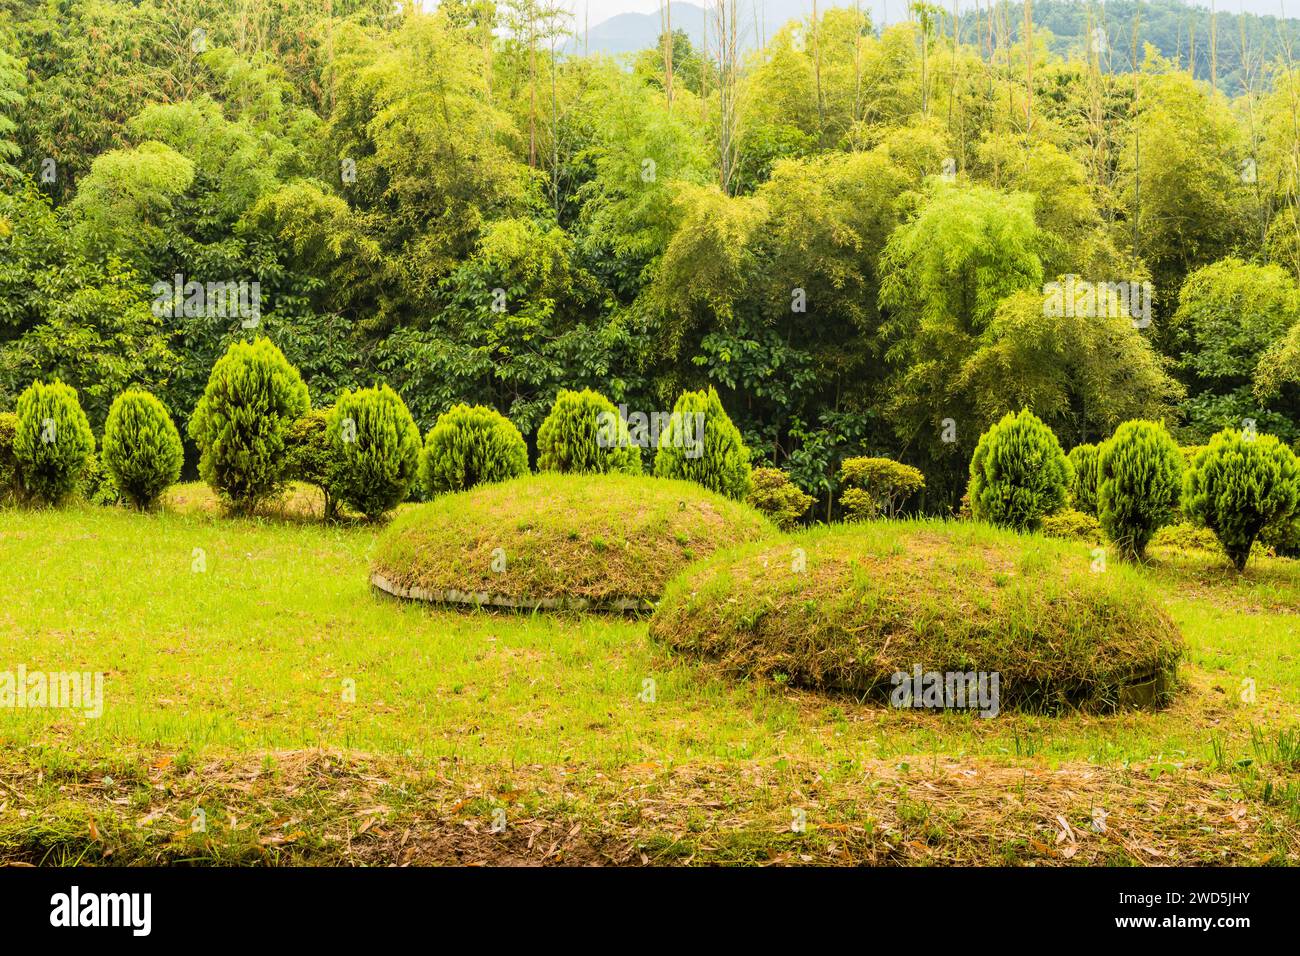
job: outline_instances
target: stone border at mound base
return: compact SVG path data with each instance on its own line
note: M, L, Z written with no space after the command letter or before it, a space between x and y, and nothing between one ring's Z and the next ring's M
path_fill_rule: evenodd
M644 598L622 597L603 600L595 600L579 597L543 598L517 598L485 591L471 592L452 589L443 590L400 586L377 571L370 574L370 583L374 588L393 597L405 600L465 607L490 607L523 611L546 610L571 610L634 614L647 613L654 610L654 602Z

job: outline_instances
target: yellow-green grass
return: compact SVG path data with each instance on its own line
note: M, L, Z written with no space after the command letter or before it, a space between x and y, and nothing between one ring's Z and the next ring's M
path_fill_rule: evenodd
M767 679L777 677L804 687L882 698L894 691L893 675L920 672L998 674L1001 705L1035 709L1068 707L1106 710L1126 703L1163 703L1182 652L1182 638L1153 590L1135 570L1118 565L1105 570L1080 548L1041 537L1029 537L971 522L876 521L828 526L727 549L689 567L670 586L649 628L652 636L685 653L716 661L728 673Z
M436 601L517 606L587 606L646 610L659 598L669 579L686 565L726 544L754 540L774 532L772 524L754 509L688 482L643 476L540 474L482 486L404 510L379 539L371 568L374 582L387 591Z
M67 711L0 709L0 860L35 862L279 861L324 862L586 861L643 862L1295 862L1300 814L1300 773L1288 744L1300 705L1300 575L1294 562L1268 559L1238 576L1162 554L1136 573L1154 584L1188 642L1178 694L1165 710L1058 716L1005 712L989 721L968 713L903 711L756 679L735 681L650 639L646 620L574 615L468 613L394 601L376 595L365 580L378 528L77 507L61 511L0 510L0 670L105 671L104 716L92 721ZM1088 816L1098 807L1112 814L1107 834L1091 833ZM1055 843L1058 814L1071 823L1079 845ZM194 834L187 818L197 805L206 809L208 829ZM509 829L493 836L494 810L505 808ZM806 812L807 829L791 830L795 809Z

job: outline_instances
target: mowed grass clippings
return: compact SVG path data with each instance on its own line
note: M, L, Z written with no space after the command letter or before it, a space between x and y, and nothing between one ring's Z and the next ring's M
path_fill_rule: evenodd
M949 862L1295 862L1300 791L1293 754L1300 700L1300 579L1294 562L1268 558L1241 578L1222 578L1157 557L1132 573L1151 583L1187 640L1177 694L1166 709L1058 716L1005 710L994 720L967 713L901 709L761 678L737 679L649 637L645 619L573 614L506 614L441 610L376 596L366 578L379 526L323 526L292 520L218 518L205 508L186 514L77 507L59 511L0 512L0 667L105 672L104 716L93 720L67 711L0 709L0 860L11 862L473 863L680 862L756 863ZM1109 812L1132 804L1121 846L1077 826L1094 803ZM1080 848L1067 857L1051 833L1058 812L1071 824ZM195 801L210 799L203 837L191 831ZM980 786L960 791L946 777L972 770ZM505 806L509 829L495 835L493 811ZM1196 813L1161 793L1194 794ZM800 807L808 813L805 833L790 828Z
M14 773L13 753L0 762L0 788L13 796L17 811L0 815L0 859L9 864L440 865L993 865L1262 865L1296 863L1300 825L1291 805L1262 795L1267 788L1297 787L1297 779L1249 773L1154 765L1106 769L1087 764L1006 766L985 760L941 758L918 765L867 761L833 774L793 761L723 766L637 764L610 775L577 768L515 767L477 777L447 763L430 767L354 753L311 749L194 763L177 754L83 762L63 754L28 755L42 761L21 791L4 778Z
M659 598L670 578L692 561L728 544L755 540L775 530L756 510L688 482L643 476L539 474L444 496L403 511L379 539L371 570L400 587L503 598L519 603L576 600L608 605L625 599L646 604Z
M1181 635L1153 589L1137 572L1116 563L1104 569L1095 563L1089 548L967 523L932 521L895 522L875 521L822 528L726 550L692 566L673 582L650 625L650 634L681 651L716 662L730 675L788 680L798 686L877 697L890 693L892 674L922 671L999 673L1003 707L1104 709L1121 704L1128 686L1154 683L1163 689L1157 702L1168 699L1183 646Z

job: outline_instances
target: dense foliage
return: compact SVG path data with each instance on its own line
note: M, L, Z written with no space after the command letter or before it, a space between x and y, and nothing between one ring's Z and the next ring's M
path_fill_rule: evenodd
M902 504L925 487L924 477L918 469L885 458L856 457L843 460L841 468L841 483L846 489L840 499L846 515L856 518L871 517L878 513L893 518Z
M286 473L288 478L315 486L323 495L323 518L328 521L338 518L339 502L332 490L331 475L334 469L335 450L330 441L329 424L332 408L318 408L309 411L294 422L285 438L286 458Z
M972 515L976 519L1018 529L1036 529L1044 517L1065 507L1070 476L1070 467L1055 435L1037 416L1025 409L1016 414L1008 414L981 437L970 462L968 494Z
M496 409L532 438L562 390L596 389L620 407L656 414L683 392L714 387L756 464L778 467L818 502L817 517L836 517L843 459L871 455L920 467L927 479L919 510L955 510L978 437L1007 413L1030 407L1069 447L1102 440L1127 419L1165 419L1183 443L1250 420L1288 442L1300 440L1300 181L1295 164L1299 70L1287 60L1297 22L1220 13L1217 55L1207 42L1208 14L1164 0L1110 3L1100 48L1085 4L1041 0L1031 14L966 10L956 31L942 4L917 7L910 21L881 27L858 8L822 9L814 22L773 24L762 49L735 56L717 34L700 50L684 33L625 62L577 52L573 17L523 0L394 5L386 0L39 0L0 9L0 411L36 379L74 385L96 431L119 393L137 387L156 395L179 423L199 406L211 368L233 344L268 337L324 405L375 381L400 393L422 431L458 402ZM1067 278L1085 288L1150 285L1149 296L1081 294L1053 312L1047 286Z
M144 391L130 390L117 397L110 409L105 423L101 458L117 489L138 508L150 508L166 489L179 478L184 460L180 434L166 409L157 398Z

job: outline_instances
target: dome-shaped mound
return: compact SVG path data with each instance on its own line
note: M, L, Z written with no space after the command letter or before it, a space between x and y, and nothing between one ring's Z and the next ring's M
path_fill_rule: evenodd
M371 582L378 588L400 597L452 604L526 608L584 608L631 611L651 609L671 577L692 561L708 555L721 546L755 540L775 530L757 511L689 482L619 474L591 475L541 474L478 487L462 493L444 495L401 513L380 538L372 564Z
M1177 628L1135 571L1118 563L1095 561L1089 548L966 522L916 521L838 525L727 549L691 566L670 583L649 627L653 637L680 651L718 662L725 671L740 676L778 677L803 687L844 692L909 706L944 705L938 697L926 702L910 692L928 687L929 675L997 674L999 707L1052 711L1065 706L1104 711L1118 706L1162 704L1170 693L1183 642Z

